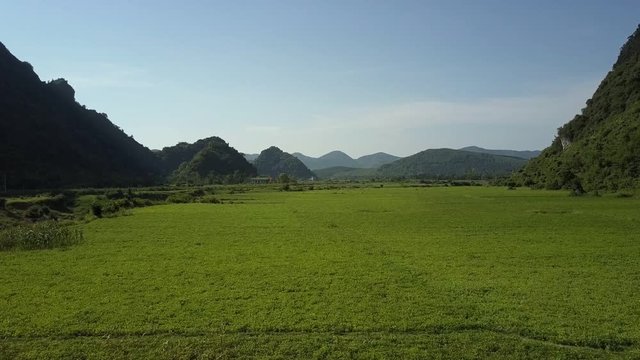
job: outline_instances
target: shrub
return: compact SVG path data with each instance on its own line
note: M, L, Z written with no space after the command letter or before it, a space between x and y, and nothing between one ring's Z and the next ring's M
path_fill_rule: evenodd
M102 206L99 202L95 202L91 204L91 211L93 215L99 218L103 217L102 216Z
M120 189L116 190L108 191L105 193L105 196L109 199L121 199L125 198L125 196L124 192Z
M28 225L21 225L13 227L0 231L0 250L22 249L23 250L46 249L61 247L67 247L79 243L84 239L81 230L66 226L54 221L47 221Z
M630 198L634 195L632 191L620 191L616 193L615 192L615 197L620 198Z
M166 201L169 203L190 203L193 201L193 197L189 194L185 193L176 193L169 196L168 196Z
M203 196L200 200L201 203L209 203L218 204L222 203L222 201L216 197L211 195L205 195L207 196Z
M153 201L152 201L148 199L144 199L136 197L132 199L132 200L134 207L139 207L150 206L154 204Z
M31 205L25 212L24 216L32 220L38 220L36 219L47 218L51 214L50 210L48 206L36 205Z
M190 195L193 197L200 197L204 195L205 195L205 191L202 189L197 189L192 191L191 190Z
M2 198L0 198L0 210L2 210L6 208L6 199Z

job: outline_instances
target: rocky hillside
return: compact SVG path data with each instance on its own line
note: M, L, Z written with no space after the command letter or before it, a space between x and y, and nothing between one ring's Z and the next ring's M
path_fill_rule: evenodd
M41 81L29 63L21 61L14 57L4 45L0 43L0 176L6 176L8 189L111 186L126 186L152 184L161 177L160 165L156 156L148 149L137 142L109 120L107 115L84 107L76 102L74 89L63 78L46 83Z
M236 183L244 181L247 177L256 176L256 168L247 161L244 156L222 139L217 136L199 140L193 144L181 143L172 147L164 148L160 154L162 158L165 169L170 169L180 161L180 164L170 177L171 182L176 183L203 184L226 183Z
M512 178L519 185L553 189L571 188L579 192L594 190L615 190L640 186L640 26L629 38L621 49L619 56L612 69L598 87L592 98L586 101L586 107L570 121L560 128L553 143Z
M262 151L254 163L259 175L268 176L276 178L281 174L286 174L290 177L301 180L306 180L315 176L314 173L305 166L302 161L290 154L285 152L274 146Z

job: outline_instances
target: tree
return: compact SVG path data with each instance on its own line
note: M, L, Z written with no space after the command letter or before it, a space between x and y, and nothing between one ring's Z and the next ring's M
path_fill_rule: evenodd
M291 180L288 174L284 173L281 173L278 177L278 181L279 183L288 184L290 181Z

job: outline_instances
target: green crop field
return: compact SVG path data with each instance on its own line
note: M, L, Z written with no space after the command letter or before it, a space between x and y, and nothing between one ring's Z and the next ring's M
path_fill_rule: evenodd
M236 195L233 203L161 205L137 209L127 216L99 219L83 225L84 242L66 249L0 252L0 358L106 358L178 358L183 359L262 358L640 358L640 202L637 197L569 197L567 193L478 187L388 187L378 188L333 189L298 192L251 191Z

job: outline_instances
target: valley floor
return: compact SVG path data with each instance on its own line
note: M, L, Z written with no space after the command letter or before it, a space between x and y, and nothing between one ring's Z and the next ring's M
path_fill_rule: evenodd
M222 204L173 204L134 209L130 215L96 220L83 225L84 242L66 249L0 252L0 358L151 358L529 358L640 358L640 203L638 198L592 197L569 197L567 193L482 187L387 187L381 188L330 189L298 192L248 191Z

